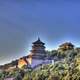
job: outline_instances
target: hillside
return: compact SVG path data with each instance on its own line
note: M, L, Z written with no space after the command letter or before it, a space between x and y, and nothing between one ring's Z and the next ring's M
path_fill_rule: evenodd
M15 79L16 80L80 80L80 48L76 48L72 43L65 43L61 45L60 45L58 49L57 50L47 51L46 51L49 58L54 59L55 63L53 64L43 64L39 66L38 66L34 69L33 69L30 67L25 67L25 66L21 69L22 70L18 69L11 71L5 72L1 72L0 76L0 80L2 77L2 80L3 80L4 77L14 77ZM13 64L13 63L14 62L10 63Z
M58 61L56 61L54 65L52 64L43 65L38 68L37 68L28 74L26 73L23 79L24 80L31 80L29 79L36 80L80 80L80 48L78 48L74 47L70 42L70 45L66 43L66 44L67 45L63 44L57 49L59 50L54 51L56 50L54 50L50 52L49 53L50 56L52 57L56 57L57 56L58 57Z

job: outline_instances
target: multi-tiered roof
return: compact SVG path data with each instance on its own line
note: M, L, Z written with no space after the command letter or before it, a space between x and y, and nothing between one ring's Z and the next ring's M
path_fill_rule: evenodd
M38 58L42 58L46 56L45 47L45 45L44 47L45 43L43 43L40 39L39 37L38 40L32 43L33 44L31 52L33 55L33 57Z

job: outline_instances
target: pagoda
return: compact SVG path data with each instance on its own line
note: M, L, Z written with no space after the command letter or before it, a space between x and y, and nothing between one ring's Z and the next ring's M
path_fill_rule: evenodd
M45 48L45 43L43 43L40 39L39 37L38 40L32 43L32 49L29 55L27 56L22 57L18 62L18 68L22 69L23 67L27 66L27 68L31 68L35 69L35 68L44 64L53 64L54 62L48 55L47 57L47 53L45 49L46 47Z
M46 56L45 45L44 47L45 43L43 43L40 39L39 37L38 40L32 43L33 45L32 46L31 55L32 53L32 58L39 59L44 59Z

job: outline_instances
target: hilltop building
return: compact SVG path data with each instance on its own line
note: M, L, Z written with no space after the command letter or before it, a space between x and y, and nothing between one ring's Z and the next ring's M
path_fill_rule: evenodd
M72 43L68 42L61 44L58 49L59 52L63 51L70 50L74 49L74 45Z
M18 65L20 68L25 65L29 66L33 68L36 66L40 65L41 64L47 64L55 62L54 61L48 57L45 49L46 47L45 48L45 43L43 43L40 39L39 37L38 40L32 43L33 45L32 46L32 50L31 50L29 55L23 58L18 61Z
M33 43L31 52L33 60L34 58L37 59L42 59L40 60L45 59L46 55L45 46L44 47L45 43L43 43L40 39L39 37L38 40L32 43L32 45Z
M31 68L32 67L34 67L41 64L45 64L46 62L46 64L51 62L51 61L47 56L46 49L45 51L46 46L45 48L45 43L43 43L40 39L39 37L38 40L32 43L32 45L33 43L31 52L32 58Z

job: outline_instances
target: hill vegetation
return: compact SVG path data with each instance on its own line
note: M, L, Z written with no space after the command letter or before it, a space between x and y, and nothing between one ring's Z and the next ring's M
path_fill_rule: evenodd
M15 80L80 80L80 48L76 48L72 43L65 43L61 45L60 45L58 49L57 50L47 51L47 55L52 59L52 57L55 61L55 63L53 64L44 64L35 69L30 68L30 67L26 69L26 71L24 70L24 66L22 70L18 69L12 71L6 72L1 72L0 75L0 79L4 80L3 79L4 77L8 77L8 76L12 77L11 76L15 78Z

